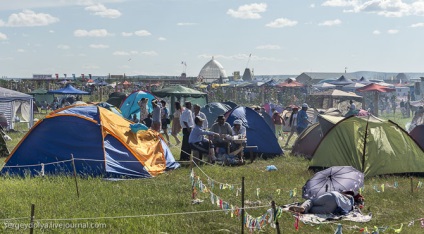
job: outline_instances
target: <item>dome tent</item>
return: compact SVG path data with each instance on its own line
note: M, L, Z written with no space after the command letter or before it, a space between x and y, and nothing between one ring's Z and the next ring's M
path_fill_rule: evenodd
M136 134L131 131L129 121L104 108L92 105L88 106L71 106L60 109L47 115L45 119L38 121L32 129L25 135L6 160L0 174L5 175L38 175L43 171L47 174L69 174L73 172L71 154L74 158L76 171L79 175L100 176L110 178L128 177L133 178L146 178L158 175L169 169L175 169L179 167L166 143L157 132L151 130L140 131Z
M351 166L364 173L366 177L370 177L378 175L389 174L420 173L424 173L424 152L405 130L393 122L379 119L373 116L361 117L351 116L340 121L325 134L315 151L310 166L311 169L327 168L333 166Z

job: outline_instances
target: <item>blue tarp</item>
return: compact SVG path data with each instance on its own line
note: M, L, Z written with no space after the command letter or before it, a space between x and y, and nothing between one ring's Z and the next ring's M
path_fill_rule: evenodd
M283 151L281 148L275 135L264 119L254 110L248 107L240 107L242 106L234 108L225 114L227 122L233 125L234 120L240 119L246 128L247 146L257 146L258 148L253 150L253 152L270 154L279 155L283 153ZM249 150L244 150L247 152Z
M59 94L63 94L80 95L87 95L91 93L74 88L71 84L67 84L64 88L56 90L49 90L48 93Z

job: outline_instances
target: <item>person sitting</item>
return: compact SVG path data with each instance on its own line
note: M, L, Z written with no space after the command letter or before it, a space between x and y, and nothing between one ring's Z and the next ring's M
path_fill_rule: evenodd
M362 205L364 200L363 196L358 193L356 194L352 191L344 191L340 192L336 191L330 191L332 192L327 192L315 198L306 200L302 205L298 206L290 206L289 210L297 213L326 214L332 214L345 215L354 209L355 205Z
M209 155L209 162L215 163L214 147L213 143L208 139L205 138L204 135L215 136L219 136L219 134L217 133L205 130L202 127L204 119L198 116L196 116L194 120L195 124L195 125L191 132L190 131L189 139L188 141L192 150L196 150L200 152L199 158L202 159L202 154L205 153Z
M233 137L236 137L236 139L245 139L246 135L246 129L243 125L242 127L242 121L239 119L238 119L233 122L232 133ZM231 152L238 152L234 154L237 154L243 164L244 160L243 155L244 157L243 150L239 148L242 147L244 144L245 146L246 141L237 143L233 141L231 144L230 149Z
M242 121L239 119L238 119L233 122L232 133L233 136L242 136L242 137L246 136L246 129L243 125L242 127Z
M152 120L153 122L152 118L152 114L150 113L148 113L147 118L146 118L140 122L142 123L149 128L152 126Z
M225 123L225 119L224 115L219 115L215 123L211 126L210 131L213 132L220 134L218 135L221 136L232 135L232 129L230 124L226 122ZM213 142L216 148L217 147L221 147L225 149L226 151L228 148L229 142L224 139L225 138L219 137L214 137Z

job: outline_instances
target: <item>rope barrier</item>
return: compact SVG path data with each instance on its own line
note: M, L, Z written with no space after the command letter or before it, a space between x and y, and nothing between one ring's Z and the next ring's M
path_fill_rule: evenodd
M50 219L35 219L35 221L63 221L82 220L87 220L108 219L115 219L130 218L151 217L165 216L180 215L200 214L204 213L208 213L225 212L231 211L231 209L220 209L218 210L197 211L189 212L169 213L154 214L140 215L120 216L114 216L96 217L76 218L70 218ZM244 208L245 210L250 209L248 210L266 207L269 207L269 205L265 206L251 207L246 207Z
M210 180L220 184L235 186L237 186L237 184L232 184L224 183L217 181L213 179L209 176L198 166L196 162L193 161L194 165Z
M17 218L12 218L0 219L0 221L3 221L16 220L28 219L30 217L21 217Z

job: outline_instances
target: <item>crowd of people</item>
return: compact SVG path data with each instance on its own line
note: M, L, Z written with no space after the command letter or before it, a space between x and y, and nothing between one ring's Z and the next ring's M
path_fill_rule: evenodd
M166 102L167 101L154 99L151 101L152 109L151 113L148 112L148 98L142 98L138 103L140 110L140 118L138 119L136 114L133 115L132 122L141 123L154 130L162 133L168 144L171 145L167 127L171 124L171 136L175 139L176 145L181 145L180 161L189 161L192 149L198 151L201 160L203 154L208 155L208 161L214 163L216 159L215 152L225 151L226 153L230 150L240 147L240 143L232 143L232 140L235 135L239 139L244 139L246 136L246 129L242 124L242 120L235 120L232 126L226 121L224 115L219 115L214 123L210 126L204 113L200 111L201 107L196 104L192 105L191 101L186 101L183 108L178 101L174 102L175 111L171 117ZM178 135L181 131L183 136L181 142ZM243 158L242 151L238 157Z

